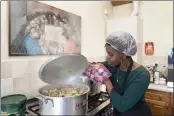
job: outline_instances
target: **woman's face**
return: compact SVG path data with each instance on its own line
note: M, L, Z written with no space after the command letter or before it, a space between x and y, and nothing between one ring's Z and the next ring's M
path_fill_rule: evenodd
M113 49L110 45L107 45L105 46L107 54L106 60L108 63L110 65L114 67L120 65L122 59L124 55L124 54L121 53Z

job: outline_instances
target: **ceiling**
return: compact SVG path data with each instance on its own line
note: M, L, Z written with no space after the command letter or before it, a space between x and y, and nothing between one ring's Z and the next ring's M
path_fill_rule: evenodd
M117 6L125 4L132 3L132 1L111 1L111 3L113 6Z

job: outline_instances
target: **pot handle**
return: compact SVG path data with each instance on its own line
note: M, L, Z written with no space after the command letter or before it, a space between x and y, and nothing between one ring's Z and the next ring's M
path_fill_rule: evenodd
M44 98L39 94L40 95L37 95L34 97L40 100L43 100Z
M54 107L54 103L53 99L48 98L44 98L43 96L39 94L40 95L37 95L34 97L42 101L43 103L43 101L47 104L49 100L52 104L52 107Z

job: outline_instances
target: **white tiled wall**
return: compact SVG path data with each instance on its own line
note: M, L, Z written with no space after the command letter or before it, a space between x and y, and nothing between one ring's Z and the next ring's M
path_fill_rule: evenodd
M143 56L142 62L143 60L142 64L146 64L145 65L158 63L159 65L163 65L167 66L168 62L168 58L167 55L165 56Z
M32 97L36 95L39 87L40 87L46 84L39 79L38 75L38 71L40 66L43 62L49 58L51 58L54 56L48 56L18 57L10 57L8 54L8 45L9 21L8 23L9 15L9 10L8 6L9 6L7 1L2 1L1 4L1 25L2 23L1 28L4 27L1 31L2 34L1 38L3 38L1 44L1 61L1 75L1 96L14 93L21 93L25 94L29 97ZM88 2L82 1L73 2L67 1L39 1L41 2L61 9L70 12L79 16L81 16L82 22L82 54L89 58L88 59L90 62L95 61L99 61L105 58L99 56L105 56L104 40L105 42L105 18L104 11L107 10L110 16L111 13L112 15L112 6L110 2L108 1L92 1ZM92 56L98 56L101 58L95 58Z
M13 92L13 79L11 78L7 78L5 79L1 79L1 96L5 96L6 95L14 93Z
M24 94L29 98L36 96L38 93L38 89L43 86L47 84L43 82L39 79L38 73L40 66L47 60L22 60L16 61L18 60L14 60L12 61L1 61L1 97L5 96L6 95L17 93ZM104 61L105 59L105 57L89 57L91 58L87 58L89 62L97 62Z
M11 60L7 61L1 61L1 97L10 94L19 93L26 94L29 98L34 92L34 91L45 84L46 83L44 83L40 81L38 76L37 76L39 68L41 65L46 60Z
M23 72L26 72L26 69L28 65L28 60L21 60L17 61L13 61L11 62L12 66L12 75L15 79L15 77L19 77L23 75Z
M42 82L39 77L38 74L39 69L42 64L47 60L43 59L41 60L24 60L16 61L1 61L1 97L7 95L11 94L18 93L24 94L29 98L36 96L38 93L38 89L43 86L47 84L43 82ZM105 60L105 57L103 56L99 57L89 57L87 58L89 62L100 62ZM152 63L156 61L161 59L165 59L165 57L160 57L160 56L158 57L154 57L154 59L149 60L149 58L148 57L144 57L143 61L153 61L147 63ZM160 63L162 63L161 61Z
M31 80L30 82L31 78L30 77L32 76L29 75L25 75L21 76L13 78L13 89L15 93L22 92L26 92L24 91L30 90L31 86Z
M5 62L1 62L1 79L5 78L9 78L12 77L12 63L10 62L3 61Z

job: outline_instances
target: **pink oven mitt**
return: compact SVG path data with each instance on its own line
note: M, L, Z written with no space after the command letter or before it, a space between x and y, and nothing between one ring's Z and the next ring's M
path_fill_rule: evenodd
M89 79L96 83L101 84L111 76L112 76L112 75L108 69L102 64L96 63L98 64L93 64L89 66L83 74L83 76L84 76Z

